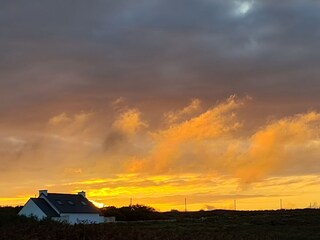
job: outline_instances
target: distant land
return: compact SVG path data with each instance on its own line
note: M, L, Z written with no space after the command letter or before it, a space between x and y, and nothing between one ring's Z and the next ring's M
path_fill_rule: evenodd
M173 211L169 212L157 212L150 208L145 206L135 205L135 210L130 211L130 207L118 208L111 207L102 209L102 213L107 216L111 214L118 215L122 221L112 223L84 225L82 224L70 225L47 220L38 221L34 219L18 216L17 213L22 207L0 207L0 240L22 239L27 240L40 239L81 240L122 240L135 239L139 240L156 239L166 240L191 239L203 240L212 239L220 240L231 239L243 239L250 240L263 239L267 240L272 239L290 240L299 239L320 239L320 209L307 209L264 211L238 211L218 210L208 211L186 212Z

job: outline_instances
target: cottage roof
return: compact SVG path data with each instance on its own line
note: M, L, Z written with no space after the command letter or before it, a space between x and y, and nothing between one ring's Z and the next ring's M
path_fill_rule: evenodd
M59 214L47 203L45 199L41 198L31 198L32 201L48 216L46 217L59 217Z
M100 212L88 199L83 196L79 194L70 194L50 193L46 194L48 195L41 194L41 196L39 197L45 198L61 213L100 213Z

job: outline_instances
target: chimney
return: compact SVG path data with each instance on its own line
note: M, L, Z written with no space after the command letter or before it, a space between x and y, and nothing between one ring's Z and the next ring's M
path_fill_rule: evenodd
M85 198L86 197L86 193L83 191L79 192L78 191L78 195L80 195L84 197Z
M46 197L48 194L48 190L39 190L39 198L41 194L45 195Z

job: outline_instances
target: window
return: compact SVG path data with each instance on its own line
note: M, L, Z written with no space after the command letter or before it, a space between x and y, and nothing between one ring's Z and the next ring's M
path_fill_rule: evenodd
M72 201L68 201L68 204L74 206L76 204Z
M63 205L62 201L58 200L55 201L60 205Z
M86 202L82 201L81 200L81 204L84 206L88 205L87 204Z

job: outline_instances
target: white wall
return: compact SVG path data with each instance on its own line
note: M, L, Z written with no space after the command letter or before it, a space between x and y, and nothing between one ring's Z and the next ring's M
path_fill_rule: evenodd
M37 217L39 220L44 218L48 216L30 199L20 211L18 214L19 215L23 215L28 217L33 216Z
M107 223L115 222L116 221L116 217L102 217L104 218L104 222Z
M62 213L61 216L62 217L65 219L68 219L68 221L70 224L83 223L88 223L86 224L95 223L102 223L104 222L104 218L100 216L98 215L100 214L82 214Z

